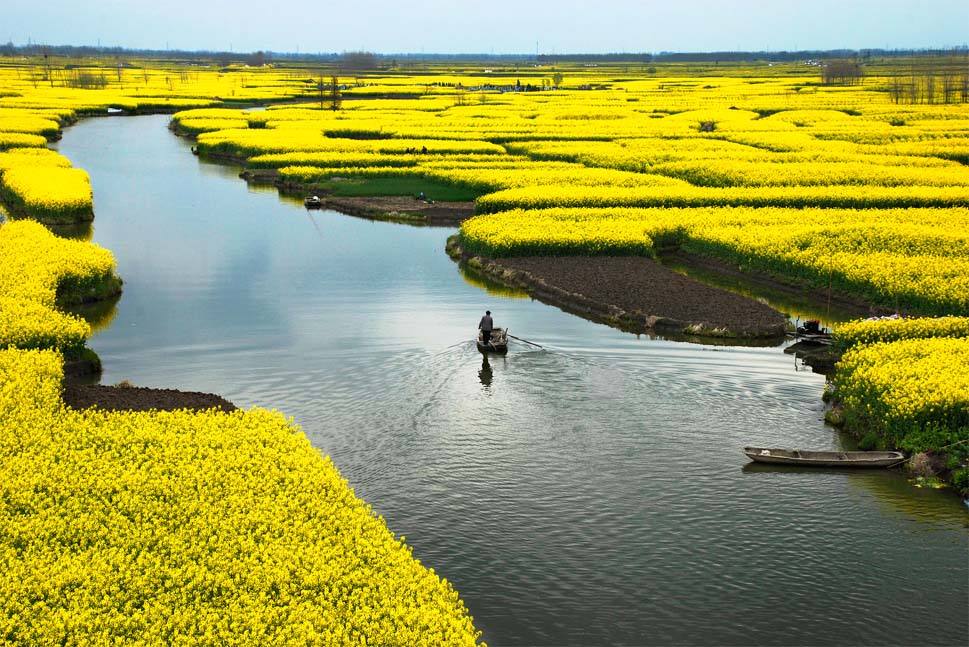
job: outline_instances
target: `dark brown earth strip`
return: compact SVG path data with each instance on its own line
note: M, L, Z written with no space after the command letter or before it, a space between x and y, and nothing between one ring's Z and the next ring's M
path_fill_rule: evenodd
M150 410L169 411L184 409L197 411L215 408L227 412L237 409L232 403L217 395L207 393L137 387L65 384L62 398L66 405L76 410L92 408L109 411L146 411Z
M707 285L675 272L646 257L588 257L582 256L505 258L498 260L464 256L453 239L449 243L449 253L462 258L470 267L503 284L524 289L536 298L580 315L636 332L652 330L713 337L783 337L788 320L780 313L755 300Z
M722 275L738 278L749 284L764 286L772 290L798 297L808 296L816 303L833 305L841 310L852 312L861 318L873 315L891 315L894 310L873 304L859 296L809 287L786 280L782 277L765 275L738 269L735 265L715 258L690 254L678 250L664 255L664 259L670 258L679 260L693 268L699 268Z
M456 226L474 215L474 202L435 202L429 203L406 196L402 197L345 197L321 196L323 200L323 207L335 210L348 215L384 220L396 220L408 222L417 222L434 226Z

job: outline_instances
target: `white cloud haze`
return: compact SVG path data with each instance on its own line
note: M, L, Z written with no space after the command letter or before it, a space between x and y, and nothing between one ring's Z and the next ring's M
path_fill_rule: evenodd
M667 0L663 1L563 0L460 2L440 0L328 2L301 0L278 2L168 0L150 3L139 0L47 0L37 3L13 2L0 13L0 41L44 43L54 45L94 45L154 49L313 52L372 51L382 53L530 53L627 52L895 48L934 48L966 45L969 34L969 3L964 0L816 0L797 2L786 0Z

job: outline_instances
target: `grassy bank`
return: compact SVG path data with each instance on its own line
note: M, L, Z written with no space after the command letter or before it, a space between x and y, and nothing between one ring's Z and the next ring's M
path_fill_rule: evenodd
M417 196L423 193L428 200L444 202L462 202L475 200L480 194L469 189L427 180L417 177L375 177L364 179L347 179L336 181L332 179L305 187L309 190L318 190L334 196L345 197Z
M835 415L829 418L857 437L862 449L901 449L916 457L921 476L939 476L948 481L963 495L969 494L969 373L965 368L969 363L969 318L961 317L860 321L842 326L836 334L835 349L843 354L838 363L827 396L836 404Z

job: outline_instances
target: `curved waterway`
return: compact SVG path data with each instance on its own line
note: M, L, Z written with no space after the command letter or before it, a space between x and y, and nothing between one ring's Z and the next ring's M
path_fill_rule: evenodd
M917 490L898 473L753 469L739 450L746 445L838 448L843 440L822 422L821 379L780 349L690 344L627 334L468 280L442 250L450 230L372 222L329 212L309 212L271 190L253 190L237 177L238 169L205 163L190 154L190 145L166 131L167 116L88 120L67 130L58 148L92 177L96 210L93 240L115 252L126 291L90 343L105 363L102 382L216 392L241 406L276 408L293 417L318 449L329 454L359 495L413 546L416 557L454 583L490 645L817 645L962 644L969 630L969 576L966 512L952 493ZM545 346L544 350L515 341L507 357L484 360L470 339L485 308L516 335Z

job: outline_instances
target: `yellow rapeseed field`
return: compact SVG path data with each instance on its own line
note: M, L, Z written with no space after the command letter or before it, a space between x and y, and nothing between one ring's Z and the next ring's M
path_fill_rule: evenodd
M414 558L408 546L348 487L328 458L313 449L297 427L277 413L256 409L231 413L79 412L64 407L60 395L64 357L78 356L91 332L89 324L60 310L64 304L103 296L117 285L112 254L94 244L58 238L36 221L70 221L93 211L87 174L44 146L63 123L111 109L133 112L217 104L216 94L248 100L270 100L298 95L302 81L268 72L254 87L239 77L211 72L175 75L171 70L118 70L118 80L99 90L79 90L20 77L0 67L0 197L13 221L0 219L0 470L0 635L14 644L106 643L184 644L322 644L479 645L480 632L451 584ZM495 145L471 145L474 151L502 151Z
M277 413L257 409L229 413L72 411L60 403L61 357L52 351L0 350L0 598L0 635L13 644L107 643L256 645L267 644L473 646L480 635L451 584L415 559L404 542L352 492L328 458L313 449L298 428Z
M342 81L343 105L327 107L318 70L144 62L114 68L92 62L98 87L77 87L65 65L55 75L37 61L11 62L0 68L0 196L10 217L60 221L89 218L93 209L88 175L44 148L62 127L88 115L172 111L175 129L198 138L198 152L236 159L305 184L404 177L474 190L479 214L460 229L466 248L493 256L532 254L653 254L673 246L788 281L836 289L855 298L916 313L969 316L969 104L893 104L888 75L876 73L855 87L823 86L793 65L751 65L713 74L662 65L656 73L611 67L566 69L560 88L537 77L552 70L528 70L536 92L515 92L516 74L438 68L417 75L379 70ZM312 449L293 424L274 412L108 414L65 410L59 399L62 354L77 354L90 332L88 325L57 310L58 299L91 296L114 277L111 254L92 245L56 239L38 224L17 221L0 224L0 370L0 632L25 644L56 644L80 635L91 644L112 639L164 643L180 638L200 644L310 643L327 644L474 645L480 637L453 587L421 564L350 489L327 458ZM968 437L965 319L953 317L877 327L845 325L847 347L835 384L851 426L907 450L934 448ZM235 102L281 103L261 112L242 111Z

